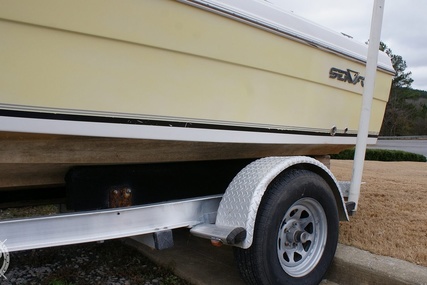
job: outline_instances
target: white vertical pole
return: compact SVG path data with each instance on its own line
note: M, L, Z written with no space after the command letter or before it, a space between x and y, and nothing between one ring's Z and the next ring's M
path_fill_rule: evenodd
M348 201L357 203L355 209L356 211L360 194L360 188L362 180L362 176L368 136L371 112L375 83L375 78L377 67L379 48L383 15L385 0L374 0L374 4L372 17L368 51L366 69L365 80L362 104L362 108L360 117L353 168L353 173L350 187L350 191Z

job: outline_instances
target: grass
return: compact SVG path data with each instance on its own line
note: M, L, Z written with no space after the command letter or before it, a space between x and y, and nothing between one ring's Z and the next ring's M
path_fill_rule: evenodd
M378 161L406 161L423 162L427 162L427 158L423 155L408 152L397 150L370 149L366 150L365 160ZM348 160L353 160L354 158L355 148L349 149L343 151L338 154L331 155L331 159Z
M356 247L379 255L388 256L408 261L423 266L427 266L427 213L424 208L427 203L427 163L413 162L389 162L365 161L363 179L364 183L361 188L361 193L357 213L350 218L350 222L342 222L340 229L340 243ZM347 160L332 160L331 169L338 181L347 181L351 179L353 166L353 161Z

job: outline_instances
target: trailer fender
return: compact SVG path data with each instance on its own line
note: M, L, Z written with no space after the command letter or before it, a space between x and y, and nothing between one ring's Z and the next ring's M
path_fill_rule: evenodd
M259 206L263 196L269 185L278 175L291 168L297 168L306 169L314 172L321 176L330 186L334 194L337 205L340 220L348 220L348 216L343 197L338 183L331 171L324 165L318 161L312 158L303 156L295 156L291 157L268 157L257 160L253 162L240 171L230 184L227 189L219 205L215 226L219 228L226 228L230 229L243 228L246 230L246 238L234 245L241 248L246 249L252 245L255 222Z

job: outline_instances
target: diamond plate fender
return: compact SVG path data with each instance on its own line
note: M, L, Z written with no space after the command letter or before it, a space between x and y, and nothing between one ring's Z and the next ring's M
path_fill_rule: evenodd
M240 171L230 184L227 189L222 199L218 209L218 213L216 221L216 226L233 227L242 227L246 229L247 233L246 239L242 242L236 245L237 246L246 249L250 247L252 243L256 216L263 195L271 181L278 175L286 169L292 166L301 164L325 178L334 192L341 220L348 220L348 215L345 207L345 203L338 183L331 171L324 165L318 161L312 158L303 156L293 156L291 157L268 157L257 160L253 162Z

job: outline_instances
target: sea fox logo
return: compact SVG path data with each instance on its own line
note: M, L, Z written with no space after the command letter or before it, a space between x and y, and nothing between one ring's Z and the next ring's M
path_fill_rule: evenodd
M345 70L341 70L337 68L332 67L330 70L329 75L330 78L335 79L346 82L351 83L354 85L358 84L360 81L361 86L364 87L364 79L366 79L362 76L360 76L360 73L349 69Z

